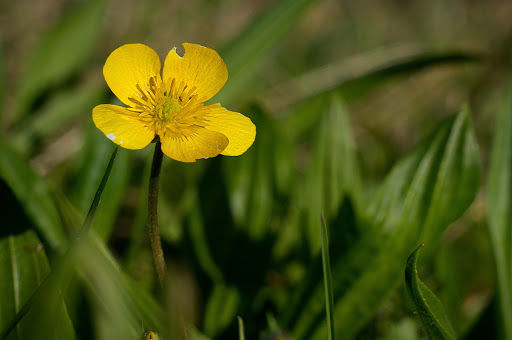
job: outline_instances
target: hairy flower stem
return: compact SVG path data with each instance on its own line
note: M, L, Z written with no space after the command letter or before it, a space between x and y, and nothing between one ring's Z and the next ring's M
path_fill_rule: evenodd
M161 243L159 227L158 226L158 190L160 173L163 157L160 139L156 143L155 148L149 183L148 212L149 216L148 223L152 250L159 280L162 287L164 283L166 267Z

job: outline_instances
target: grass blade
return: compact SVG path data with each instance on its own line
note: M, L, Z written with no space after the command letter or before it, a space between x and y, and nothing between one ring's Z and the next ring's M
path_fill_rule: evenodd
M512 339L512 296L511 287L512 277L510 255L511 243L510 222L512 218L512 211L510 207L512 203L512 183L510 175L512 171L512 83L510 83L502 108L499 113L496 125L491 156L491 163L488 181L488 226L496 265L498 296L501 312L501 325L504 338L508 340Z
M422 244L412 253L407 262L405 273L405 279L407 290L416 308L417 313L423 324L431 340L451 340L456 338L455 332L447 317L441 302L433 293L419 278L417 274L417 258L420 250L425 245Z
M237 317L239 328L239 340L245 340L245 336L244 327L243 319L239 316Z
M323 214L322 213L321 218L322 261L324 277L325 296L326 304L327 328L328 340L335 340L334 312L334 304L332 284L332 278L330 261L329 250L329 243L327 227L325 221Z
M309 244L311 254L319 254L321 246L320 236L318 232L318 217L320 213L324 214L328 221L335 217L339 210L345 197L349 197L357 210L360 202L361 185L360 174L354 139L352 134L350 120L340 96L333 95L325 107L321 110L322 114L319 118L319 124L315 139L315 143L308 163L304 180L304 187L296 191L297 200L305 212L307 240Z
M24 309L23 305L29 300L31 295L45 278L49 269L47 257L40 241L33 230L28 230L23 233L0 238L0 274L2 278L0 285L0 321L1 339L6 338L12 332L8 339L18 339L33 338L35 327L40 336L44 337L51 333L63 336L72 335L74 331L68 315L62 301L50 305L53 310L52 317L60 321L59 325L36 327L33 320L43 318L37 313L32 313L31 318L27 318L20 322L21 318L14 318L15 322L9 319ZM43 305L39 303L39 307Z

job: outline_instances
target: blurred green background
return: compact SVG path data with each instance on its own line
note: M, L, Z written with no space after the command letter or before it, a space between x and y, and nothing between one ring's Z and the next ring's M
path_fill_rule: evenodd
M84 339L133 338L151 329L171 340L183 321L195 325L191 338L237 339L238 333L237 315L243 317L247 339L325 339L325 316L320 249L320 213L324 212L330 230L338 339L422 339L427 337L404 294L403 272L407 258L422 241L428 243L419 262L420 277L440 298L458 335L467 339L504 338L502 321L496 284L501 262L494 260L510 243L499 246L489 236L489 193L487 181L496 129L502 127L504 136L494 152L505 163L496 165L496 177L509 182L507 124L496 124L498 113L512 111L505 94L511 76L512 5L511 1L384 1L284 0L247 1L219 0L159 1L103 0L81 1L1 1L0 6L0 148L1 206L0 273L7 278L0 288L0 321L1 332L69 246L68 238L80 225L89 208L114 146L92 123L91 110L95 105L117 101L103 79L102 66L111 51L125 43L145 43L164 57L171 48L185 42L199 43L217 50L227 64L230 75L226 86L211 100L251 118L257 127L256 143L241 157L220 157L185 165L165 157L161 177L159 214L162 236L169 269L169 286L161 293L153 266L147 231L147 187L153 145L141 151L120 150L93 224L92 245L78 249L46 296L49 300L60 289L65 302L55 314L67 321L43 321L50 313L43 304L16 328L10 339L31 339L23 329L39 325L49 338L61 336ZM500 225L508 225L508 191L501 196L490 192L505 207L495 215L506 216ZM62 332L57 336L49 325L58 325ZM511 190L507 185L495 184L495 189ZM372 279L373 267L382 270ZM430 175L420 176L426 166Z

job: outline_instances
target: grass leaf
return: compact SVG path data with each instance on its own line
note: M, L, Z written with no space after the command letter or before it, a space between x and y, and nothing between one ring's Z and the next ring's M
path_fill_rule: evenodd
M349 197L358 209L361 187L359 167L349 117L340 96L332 95L329 104L323 108L319 126L317 132L313 149L308 164L304 187L296 191L297 197L306 213L306 231L311 253L316 254L320 250L321 244L318 231L318 217L323 211L328 220L334 217L338 212L345 196Z
M50 339L65 338L74 338L74 330L63 302L59 287L44 285L45 294L32 301L30 312L22 314L23 319L16 317L25 304L33 295L34 291L39 290L49 271L48 261L43 247L36 235L31 229L17 235L9 235L0 239L0 274L3 279L0 282L0 331L2 331L0 338L5 339L28 339L38 337Z
M244 326L243 319L239 316L237 317L239 328L239 340L245 340Z
M367 216L359 216L359 223L364 224L366 233L345 252L340 257L332 259L336 324L336 329L339 339L350 339L365 323L373 314L380 304L398 283L403 264L420 239L429 242L436 240L450 223L456 219L468 208L476 193L479 183L479 156L467 108L463 109L460 113L449 119L392 169L370 209L366 212ZM322 307L317 304L323 294L319 284L306 301L302 301L302 313L295 318L288 319L286 324L293 325L293 333L297 338L324 339L326 335L325 325L321 323Z
M512 204L512 182L511 178L512 168L512 82L508 89L496 122L490 165L490 170L488 180L488 224L492 246L495 258L498 290L498 297L501 313L501 325L505 339L512 339L512 276L510 255L512 242L511 233L512 210L510 208Z
M419 279L417 271L417 259L420 249L425 245L422 244L412 253L407 262L405 273L405 280L408 292L416 308L417 313L423 324L431 340L448 340L455 339L456 335L454 329L449 321L441 302L427 286Z
M330 260L329 249L329 241L327 227L322 213L321 219L322 253L322 258L324 278L325 296L326 304L327 326L327 339L332 340L336 339L335 335L334 316L334 304L333 300L332 279Z

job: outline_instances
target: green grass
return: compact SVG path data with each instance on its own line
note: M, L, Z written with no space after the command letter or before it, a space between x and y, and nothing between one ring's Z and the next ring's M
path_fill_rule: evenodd
M0 313L1 339L141 339L150 329L163 339L405 339L475 337L484 329L499 338L512 340L510 269L511 127L510 47L506 44L508 21L498 14L511 9L497 0L478 5L418 2L405 7L397 2L342 2L322 0L233 1L149 2L95 0L76 4L55 3L27 8L15 2L5 9L5 20L0 20L0 104L2 108L0 146ZM162 289L154 268L147 227L147 193L152 149L115 151L116 160L109 162L114 145L92 124L91 109L100 103L118 103L103 80L102 67L109 53L124 43L143 42L162 55L182 42L195 42L216 49L227 63L230 78L214 100L252 119L257 128L256 142L243 156L213 158L186 165L164 157L160 181L159 221L168 274L167 283ZM419 264L417 245L426 243ZM78 233L85 220L88 237ZM494 314L488 313L494 300L499 306ZM22 24L31 21L30 31Z

